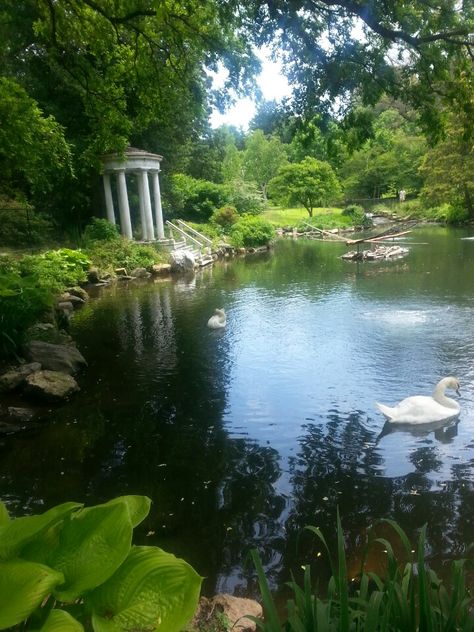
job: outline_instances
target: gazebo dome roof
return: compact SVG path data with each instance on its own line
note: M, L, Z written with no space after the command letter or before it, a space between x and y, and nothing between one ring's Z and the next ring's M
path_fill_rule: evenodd
M156 154L130 146L122 154L116 153L106 154L101 156L104 172L108 172L120 170L125 170L131 172L145 170L155 171L160 170L160 163L163 158L161 155Z

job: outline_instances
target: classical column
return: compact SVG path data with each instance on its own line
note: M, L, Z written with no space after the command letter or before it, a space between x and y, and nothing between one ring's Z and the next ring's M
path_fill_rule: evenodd
M165 239L161 201L159 178L158 171L154 171L152 175L153 175L153 184L154 202L155 218L157 231L157 235L158 239Z
M133 238L131 223L127 189L125 173L125 169L118 171L118 197L121 227L121 231L123 235L131 239Z
M107 216L108 221L112 224L116 225L114 210L113 200L111 187L110 174L104 172L103 178L105 197Z
M147 240L155 240L152 214L150 194L149 188L148 173L146 170L143 170L140 175L142 183L142 187L144 204L144 210L146 228Z
M143 187L143 182L140 171L137 173L138 181L139 203L142 239L146 241L148 238L147 226L146 222L145 213L144 192Z

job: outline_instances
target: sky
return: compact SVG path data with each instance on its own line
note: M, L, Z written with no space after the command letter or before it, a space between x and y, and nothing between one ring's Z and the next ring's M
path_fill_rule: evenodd
M268 49L263 48L256 52L262 64L262 71L256 80L265 100L280 100L285 97L290 95L291 89L286 79L281 72L281 62L271 61ZM247 130L250 121L256 113L257 106L255 101L252 97L239 98L223 115L215 109L211 115L210 122L212 127L215 128L225 124L236 126ZM224 69L214 75L214 84L216 88L222 86L225 80L226 72Z

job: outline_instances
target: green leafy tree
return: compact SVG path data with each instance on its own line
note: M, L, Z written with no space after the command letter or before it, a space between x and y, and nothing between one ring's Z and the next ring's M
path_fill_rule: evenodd
M400 188L413 193L419 192L423 182L419 170L423 156L426 151L426 143L418 127L409 120L404 119L396 109L390 107L378 113L374 112L375 119L373 123L371 136L362 146L350 156L342 167L341 172L344 179L344 188L348 196L358 198L378 198L385 194L395 195Z
M341 188L337 177L330 164L310 157L308 157L299 163L289 164L281 168L279 174L270 182L269 189L271 195L290 205L299 204L307 210L309 217L313 217L313 208L326 205L340 194Z
M0 119L2 123L0 127L0 171L2 176L0 182L1 191L15 198L28 198L36 203L40 210L45 210L50 203L58 183L72 180L71 149L64 136L64 128L51 116L45 116L37 104L17 82L0 76Z
M266 201L267 195L267 187L269 182L277 173L280 168L287 162L286 149L278 137L266 137L262 130L256 130L247 138L245 147L244 160L244 169L245 179L256 182L256 183Z
M236 169L235 178L240 175L241 168L239 162L240 153L237 148L238 143L242 144L242 134L234 127L223 125L216 129L207 128L204 134L196 141L192 143L191 150L186 171L190 175L195 178L208 180L217 183L221 183L229 180L229 167ZM229 163L229 151L233 159L237 158L235 166Z
M184 4L169 0L158 3L145 3L140 0L58 0L54 2L27 0L20 5L12 0L5 0L0 7L0 64L4 76L21 84L47 117L52 116L64 129L64 134L73 151L76 180L60 188L62 194L55 205L58 218L69 223L83 222L80 213L90 214L97 205L96 190L100 185L98 174L100 154L111 151L123 151L129 142L164 155L168 161L166 169L183 162L189 155L189 142L201 135L212 95L206 69L215 69L220 58L230 69L226 89L247 84L255 66L255 56L240 30L241 17L229 6L214 0L192 1ZM25 145L23 136L19 136L16 143Z
M240 180L243 178L243 152L239 150L234 142L229 142L226 146L222 162L221 168L223 181L228 183Z
M298 121L288 151L291 162L299 162L308 156L329 162L335 169L339 169L348 156L348 151L346 135L340 124L328 117L315 116L308 119L303 118Z
M448 125L446 138L425 155L421 168L421 173L424 178L424 185L420 195L424 206L436 206L447 203L455 207L464 208L470 218L474 218L474 147L471 141L467 140L463 134L463 126L461 121L452 118Z
M340 110L350 110L358 103L375 105L384 93L403 100L418 112L420 123L434 137L438 136L443 123L443 108L451 109L459 114L470 113L465 119L466 130L473 131L474 112L471 100L473 87L474 25L474 3L449 0L433 4L424 0L401 2L349 0L302 0L297 4L282 1L257 0L254 5L254 24L260 35L277 50L284 50L284 69L295 88L293 107L298 112L316 110L328 112L333 110L335 97L341 97ZM459 89L465 78L466 90Z
M228 201L228 194L224 186L204 180L196 179L184 174L176 174L171 177L172 185L169 197L169 201L172 208L174 216L183 218L199 222L207 222L215 210L219 208Z

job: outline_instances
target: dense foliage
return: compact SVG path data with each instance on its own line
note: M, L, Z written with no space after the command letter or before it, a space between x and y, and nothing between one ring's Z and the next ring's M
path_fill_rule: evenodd
M257 216L243 216L239 221L233 224L230 230L230 237L232 245L236 247L257 247L267 245L274 236L274 227L266 220Z
M10 197L0 195L0 246L7 246L21 248L37 246L52 239L54 230L51 220L47 215L36 212L25 202L20 202Z
M37 286L47 289L59 291L66 287L85 281L86 277L86 273L90 266L91 262L87 255L80 251L63 248L58 250L48 251L38 255L26 255L19 261L18 266L19 271L22 277L28 277L36 279Z
M359 205L349 205L342 210L342 215L350 218L353 225L357 227L367 227L371 225L371 221L366 215L363 207Z
M278 174L270 183L270 190L273 196L284 201L289 205L298 204L307 209L310 218L313 214L313 209L317 206L326 206L340 194L340 184L330 164L307 156L301 163L289 164L281 168Z
M41 172L49 173L49 167L63 157L57 173L74 162L74 172L63 182L55 180L55 197L50 200L50 210L61 223L81 223L94 210L95 189L99 186L98 161L100 154L110 151L121 151L131 142L165 155L169 166L184 164L189 156L190 141L197 139L207 117L209 79L205 69L215 69L218 59L231 69L225 88L247 85L255 65L250 43L238 29L242 19L232 8L214 0L183 4L167 0L157 7L145 5L139 0L97 1L59 0L55 2L28 0L20 5L12 0L6 0L0 9L0 62L3 77L0 84L0 108L2 121L9 121L0 134L0 162L10 161L12 167L20 166L20 172L7 170L1 186L12 190L17 184L17 174L32 181L20 186L35 206L41 202L43 192L36 187ZM45 187L52 181L45 178Z
M169 203L173 217L179 217L196 221L205 222L209 220L213 212L222 206L226 201L226 193L222 185L216 184L205 180L201 180L193 178L184 174L177 174L172 177L172 185L169 197Z
M244 172L247 179L256 182L265 200L267 196L267 186L271 179L276 176L281 167L287 162L287 159L285 147L277 136L269 137L265 136L262 130L256 130L247 137L243 158Z
M422 159L426 151L426 143L414 123L403 118L400 112L392 107L382 111L374 118L371 129L371 137L345 161L341 169L347 198L377 198L387 195L397 195L401 188L409 193L419 191L423 181L419 171Z
M151 245L144 245L135 243L123 237L111 240L97 240L89 244L87 248L87 252L91 259L103 274L113 274L116 268L124 268L130 272L135 268L140 267L148 267L156 263L167 261L167 255Z
M231 206L224 206L214 212L211 217L211 223L214 223L221 227L224 231L228 229L239 220L239 216L237 211L235 207Z
M374 105L385 93L402 100L416 110L419 122L433 138L442 131L445 109L452 110L464 118L466 134L474 131L473 72L472 60L474 53L474 6L472 2L448 0L434 4L420 0L409 2L390 2L375 0L369 3L361 0L301 0L296 3L281 1L257 0L254 4L254 26L275 49L283 50L285 72L296 87L292 108L301 112L317 109L323 114L332 112L336 97L340 98L339 109L346 112L359 102Z
M83 234L83 239L86 244L90 244L97 241L112 241L120 238L117 226L104 219L97 218L93 218L89 224L86 227Z
M111 151L122 152L129 143L164 155L163 191L171 193L164 212L202 221L224 203L234 205L240 213L258 211L267 192L267 184L287 159L296 165L309 157L331 164L350 198L384 196L403 188L416 194L428 180L426 204L442 203L432 184L438 178L429 165L447 154L454 157L442 167L445 172L468 173L474 115L472 59L473 3L448 0L434 7L420 0L400 2L337 0L287 2L259 0L181 2L166 0L157 6L136 0L70 0L17 2L6 0L0 10L0 117L3 123L0 133L1 193L53 219L56 228L83 227L102 204L99 171L99 155ZM224 103L235 90L248 90L258 66L252 46L271 45L284 61L283 67L295 91L292 97L280 105L262 104L249 134L227 127L212 131L207 118L212 105ZM472 177L450 177L449 203L465 207L472 217ZM221 63L228 71L222 88L212 89L208 70L216 70ZM421 130L443 144L418 169L427 150ZM183 182L184 196L166 181L176 173L194 178L198 185ZM225 185L222 197L212 186Z
M17 273L7 270L4 262L0 269L0 357L14 355L24 340L27 329L41 318L47 310L51 308L53 301L53 295L52 291L39 287L36 277L32 276L23 278Z
M0 356L10 356L17 352L24 340L27 328L45 316L46 312L51 311L54 295L67 287L74 285L86 279L86 274L91 262L83 252L64 248L58 250L45 252L39 255L26 255L17 261L4 256L0 262Z
M101 505L85 508L81 504L72 502L61 504L40 515L11 519L4 504L0 502L0 629L5 630L21 624L21 630L33 627L44 632L55 630L78 632L91 628L96 632L119 630L146 630L150 632L179 632L194 613L198 602L201 579L187 563L156 547L132 546L133 529L141 523L149 512L150 500L142 496L122 496Z
M96 266L101 274L114 274L115 269L122 268L131 271L138 267L149 267L156 263L168 261L168 254L150 245L141 245L118 235L116 229L105 220L96 220L84 231L88 238L85 250L74 250L65 248L47 251L36 255L25 255L17 260L3 255L0 259L0 356L10 356L16 354L24 341L27 328L44 317L51 318L54 297L63 291L86 280L87 272L92 265Z

